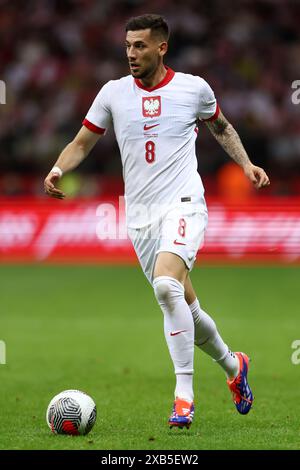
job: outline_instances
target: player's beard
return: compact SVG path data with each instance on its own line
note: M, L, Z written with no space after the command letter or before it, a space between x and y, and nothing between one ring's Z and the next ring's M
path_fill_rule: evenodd
M145 71L141 71L131 72L134 77L135 78L139 79L143 79L147 77L148 77L148 72L147 70Z
M134 78L139 79L143 79L148 78L155 73L156 69L157 69L158 65L157 63L152 63L152 64L147 67L147 68L140 70L142 68L139 65L140 69L135 72L131 70L131 73Z

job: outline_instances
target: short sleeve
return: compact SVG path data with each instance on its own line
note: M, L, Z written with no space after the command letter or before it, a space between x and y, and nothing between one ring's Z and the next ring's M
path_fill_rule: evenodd
M111 113L110 101L111 89L111 82L108 82L103 86L98 94L94 100L85 118L82 123L84 125L93 132L100 134L104 134L106 130L111 124L112 120Z
M199 102L197 116L200 120L205 121L214 121L218 117L220 110L213 91L209 84L204 80L200 78Z

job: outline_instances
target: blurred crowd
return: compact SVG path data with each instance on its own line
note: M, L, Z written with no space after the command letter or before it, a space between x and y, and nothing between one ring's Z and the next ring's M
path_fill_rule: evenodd
M124 48L124 25L129 17L145 13L156 13L164 15L172 28L168 55L165 62L175 70L202 76L211 84L224 113L238 131L253 162L265 168L269 173L272 184L269 190L271 194L300 194L300 104L292 103L292 83L300 78L300 2L296 0L183 0L63 0L0 1L0 79L6 83L6 104L0 104L0 193L8 195L19 194L43 194L43 180L62 149L73 138L99 89L108 80L118 78L129 73ZM65 181L75 194L99 195L106 191L122 191L120 157L112 129L97 145L75 174ZM231 180L231 167L224 152L212 138L205 125L201 125L197 145L199 171L212 195L222 191ZM237 179L235 172L232 181Z

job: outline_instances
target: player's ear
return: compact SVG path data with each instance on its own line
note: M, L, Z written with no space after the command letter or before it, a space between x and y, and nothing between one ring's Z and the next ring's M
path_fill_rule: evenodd
M160 56L164 56L167 52L168 48L168 43L165 41L159 44L159 52Z

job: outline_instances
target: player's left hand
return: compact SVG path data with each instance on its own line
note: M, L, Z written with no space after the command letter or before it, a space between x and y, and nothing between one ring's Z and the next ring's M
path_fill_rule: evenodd
M270 185L270 181L267 175L263 169L259 167L252 164L248 164L248 165L244 167L244 173L257 189L259 189Z

